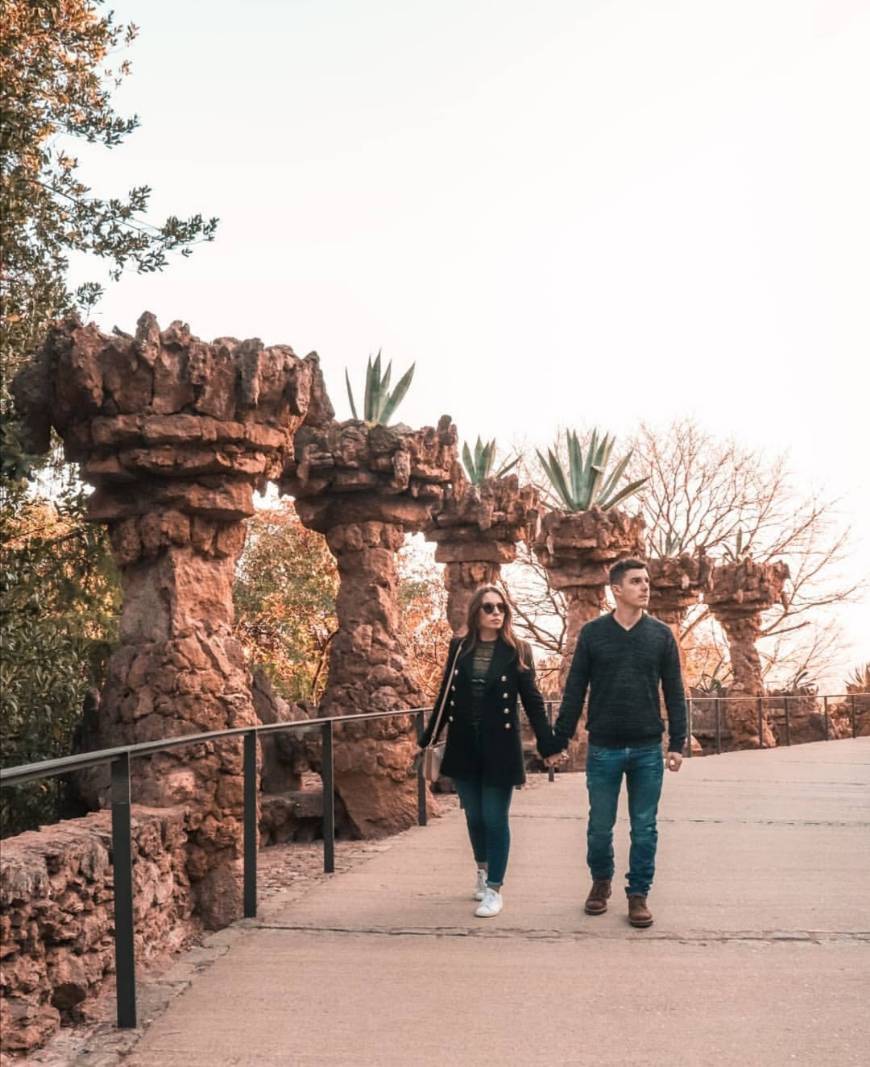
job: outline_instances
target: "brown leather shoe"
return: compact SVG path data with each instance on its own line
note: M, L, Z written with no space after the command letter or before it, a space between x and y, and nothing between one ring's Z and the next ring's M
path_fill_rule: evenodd
M601 915L607 911L607 900L611 894L611 880L594 880L584 906L585 914L594 915Z
M632 926L643 928L651 926L653 922L653 917L647 906L646 896L642 895L628 895L628 916L629 922Z

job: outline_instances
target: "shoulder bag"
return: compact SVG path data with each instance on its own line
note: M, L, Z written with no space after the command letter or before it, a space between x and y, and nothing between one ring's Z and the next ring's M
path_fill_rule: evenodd
M437 741L442 720L456 665L462 646L462 641L460 640L451 663L444 691L429 744L423 749L422 760L422 770L424 779L433 784L439 779L441 766L446 745L446 738Z

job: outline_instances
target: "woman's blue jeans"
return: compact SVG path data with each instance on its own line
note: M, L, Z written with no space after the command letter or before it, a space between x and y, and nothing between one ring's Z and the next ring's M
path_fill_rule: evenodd
M616 820L619 794L624 774L627 786L631 841L626 893L630 895L648 893L653 882L657 841L656 819L663 778L663 752L659 743L633 747L611 748L589 745L586 774L589 799L589 815L587 833L587 861L593 880L610 880L614 873L613 828Z
M480 779L472 780L453 779L465 813L470 840L476 862L487 865L487 884L496 888L503 883L507 865L510 845L510 834L508 816L513 790L513 786L487 786Z

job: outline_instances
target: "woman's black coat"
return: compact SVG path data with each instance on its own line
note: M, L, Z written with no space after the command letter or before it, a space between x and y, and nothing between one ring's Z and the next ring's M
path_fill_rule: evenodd
M525 780L521 732L516 700L519 695L540 747L551 741L551 730L546 717L544 701L536 683L531 650L524 644L525 657L530 669L520 669L516 650L499 637L495 644L482 698L479 745L477 740L471 714L472 700L472 654L468 645L462 648L455 669L451 670L454 656L462 638L453 638L450 643L444 677L433 711L420 742L423 746L429 743L441 701L446 691L447 699L438 736L447 728L447 738L441 770L443 775L459 779L481 777L485 785L520 786Z

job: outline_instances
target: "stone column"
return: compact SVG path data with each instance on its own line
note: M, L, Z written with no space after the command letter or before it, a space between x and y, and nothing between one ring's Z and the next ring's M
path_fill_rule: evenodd
M89 519L107 524L124 591L119 645L111 657L97 727L87 747L106 747L256 723L248 672L233 633L232 582L245 534L242 520L253 513L252 491L279 473L292 455L293 435L309 409L329 417L316 355L300 361L287 346L264 348L260 342L221 339L209 345L192 336L186 326L175 322L162 334L152 314L141 316L136 335L107 336L72 319L52 331L37 361L17 380L15 393L40 446L46 446L52 425L63 439L67 458L79 463L83 478L96 487L89 503ZM205 925L219 928L241 914L238 869L241 852L242 770L239 740L176 749L132 762L134 801L153 806L188 806L188 870ZM106 779L90 778L94 794Z
M515 561L517 541L533 538L537 524L539 503L537 490L531 486L520 487L516 475L487 479L477 487L468 482L459 470L445 498L444 507L434 514L425 531L426 539L436 543L435 560L445 564L444 577L448 595L447 614L451 628L455 634L464 628L470 599L479 585L496 582L500 576L502 564Z
M706 582L709 569L706 558L702 553L693 556L683 552L680 556L651 558L646 563L651 580L649 613L670 627L677 642L682 669L685 676L685 655L681 642L681 630L687 611L698 603Z
M551 511L544 515L534 547L536 554L549 573L552 585L565 595L567 606L566 642L560 681L564 684L580 630L585 623L597 617L606 607L606 592L609 568L621 558L643 555L644 549L643 535L644 521L641 515L631 517L616 509L603 511L597 507L584 512Z
M319 427L304 426L296 436L297 460L287 466L281 490L293 495L301 522L324 534L338 565L340 584L336 608L340 627L331 648L328 682L321 706L324 717L424 706L425 699L409 678L399 634L396 554L407 532L420 531L442 499L456 461L456 429L445 415L437 427L414 431L406 427L369 426L356 420ZM416 746L415 724L409 715L344 725L336 732L335 759L336 788L356 833L372 837L405 828L416 822L416 780L409 769Z
M721 563L712 567L705 599L713 615L725 631L728 641L733 680L728 693L729 697L744 697L748 699L727 702L728 718L732 735L732 745L737 748L758 746L759 730L757 704L752 698L764 695L764 688L760 657L756 645L761 629L761 615L778 601L785 602L784 584L790 575L786 563L757 563L749 558L737 561ZM770 727L764 720L762 739L765 746L772 747L777 743Z
M593 508L583 512L550 511L544 515L534 546L535 553L549 573L552 586L562 592L566 599L567 619L565 646L559 677L560 687L564 687L580 631L584 624L599 616L606 606L605 594L610 566L621 558L642 555L644 551L643 535L644 523L642 516L629 517L622 510ZM584 768L587 734L582 725L569 748L566 769L577 770Z

